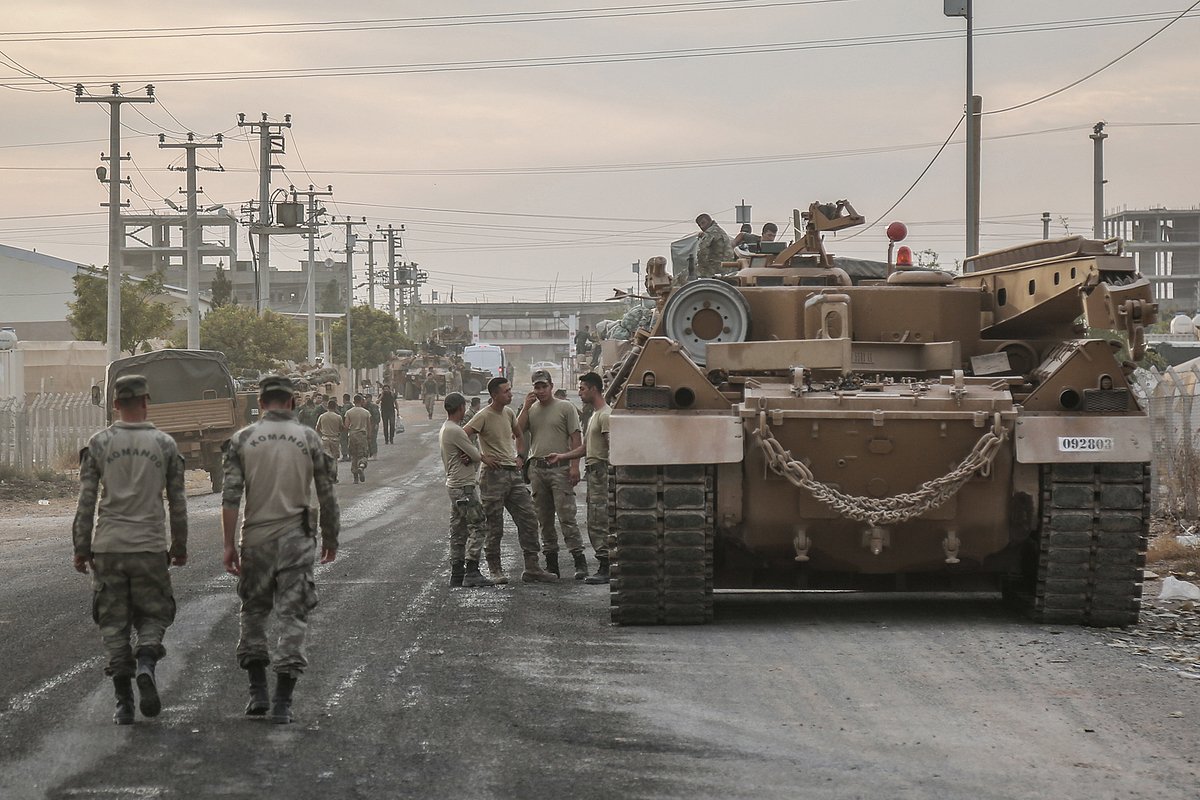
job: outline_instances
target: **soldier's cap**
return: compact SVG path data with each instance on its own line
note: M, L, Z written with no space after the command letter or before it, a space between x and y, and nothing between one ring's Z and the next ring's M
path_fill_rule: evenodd
M543 383L552 384L551 376L547 370L537 370L532 373L531 382L535 385L538 383Z
M295 395L295 390L294 385L290 378L282 375L267 375L260 379L259 384L259 395L261 396L271 392L283 392L290 395Z
M131 374L118 378L114 383L114 399L119 400L126 400L149 395L148 383L145 375Z

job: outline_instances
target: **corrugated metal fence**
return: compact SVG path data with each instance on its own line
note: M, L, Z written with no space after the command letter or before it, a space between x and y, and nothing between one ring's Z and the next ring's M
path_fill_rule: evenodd
M76 455L92 435L106 425L104 409L92 404L89 393L53 394L39 394L27 402L13 398L0 398L0 463L26 470L38 468L59 468L74 464Z
M1169 367L1163 373L1155 369L1136 371L1134 378L1135 387L1151 418L1154 452L1152 464L1153 506L1155 514L1195 520L1200 518L1200 403L1196 400L1200 387L1200 367L1182 368Z

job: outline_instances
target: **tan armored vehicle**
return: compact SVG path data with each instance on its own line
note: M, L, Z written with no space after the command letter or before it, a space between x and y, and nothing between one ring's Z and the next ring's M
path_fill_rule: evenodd
M660 264L645 280L659 304L652 331L641 331L632 352L610 373L611 429L612 617L623 624L703 623L712 619L714 589L854 588L884 590L999 588L1041 621L1105 626L1137 622L1147 528L1151 442L1149 421L1127 378L1144 348L1142 330L1157 316L1149 285L1115 243L1068 238L979 255L961 277L934 270L895 269L884 279L855 282L824 251L820 233L863 223L846 201L795 213L799 242L730 263L731 274L673 285ZM1088 329L1117 332L1095 339Z
M141 374L147 377L151 395L148 419L175 439L187 469L202 469L208 472L213 492L221 491L223 482L222 447L235 431L252 420L252 414L257 414L257 407L240 401L224 353L215 351L167 349L120 359L110 363L106 373L104 406L112 423L112 383L124 374ZM99 404L101 397L99 387L93 387L93 400Z

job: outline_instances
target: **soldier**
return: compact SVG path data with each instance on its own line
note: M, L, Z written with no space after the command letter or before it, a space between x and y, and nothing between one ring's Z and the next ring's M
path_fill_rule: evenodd
M436 401L438 390L436 379L431 371L427 371L421 389L421 394L429 419L433 419L433 409Z
M710 277L720 272L722 262L733 260L733 251L729 235L707 214L700 214L695 221L700 229L698 236L696 273L697 277Z
M375 401L372 395L366 395L364 408L365 407L371 415L371 424L369 440L369 456L373 458L378 455L378 437L380 425L382 418L380 407Z
M476 396L471 398L469 406L466 411L463 422L464 424L470 421L480 410L481 406L480 397Z
M345 415L345 423L348 434L352 474L356 483L365 482L365 470L368 462L369 450L369 439L372 422L371 415L366 406L366 401L363 395L359 394L354 396L354 405Z
M500 544L503 527L503 513L506 508L517 526L519 544L523 552L524 566L522 580L526 582L553 582L558 578L538 566L538 537L537 520L529 490L522 477L523 457L519 454L524 448L523 437L511 408L512 394L511 386L506 378L496 377L489 381L488 390L491 402L477 413L463 429L468 436L478 434L483 465L480 482L481 497L487 517L488 533L484 546L490 573L496 583L508 582L501 565Z
M448 417L439 434L442 459L447 476L446 484L451 502L451 515L449 533L449 551L451 566L450 586L478 587L492 586L494 582L482 576L479 569L479 559L482 543L486 535L486 516L477 492L477 475L482 456L461 427L466 408L466 399L461 393L451 392L445 397L443 405Z
M302 424L315 429L317 419L321 416L324 409L314 403L314 394L310 393L307 397L305 403L297 412L297 418Z
M341 461L346 462L350 461L348 439L348 429L344 427L340 435L339 440L341 456ZM354 407L350 394L346 393L342 395L342 402L339 408L339 412L344 418L347 412Z
M162 710L155 679L155 663L165 655L162 640L175 615L175 603L167 565L184 566L187 560L187 517L183 460L173 439L147 421L149 394L146 377L126 374L113 384L113 408L118 421L93 436L80 454L81 490L73 526L74 568L85 575L91 566L93 577L93 619L98 623L108 656L105 672L112 678L116 696L115 724L128 725L134 723L134 700L132 684L136 674L140 710L145 717L154 717ZM165 491L170 511L170 538L168 542L162 498ZM131 630L137 630L136 662L130 639ZM97 497L103 484L96 520Z
M608 438L610 410L604 399L603 382L598 374L590 372L579 378L579 395L585 406L592 409L583 444L566 453L552 453L546 460L554 463L586 456L587 508L587 523L589 537L598 561L598 567L595 574L586 578L584 582L592 585L609 583L608 531Z
M532 375L533 392L528 393L517 420L518 429L530 433L529 472L533 502L540 528L542 548L547 570L560 576L558 535L555 525L556 514L563 530L563 539L573 558L576 579L587 578L588 570L582 538L576 522L577 512L574 490L580 479L578 456L574 460L550 463L547 457L553 453L562 453L580 446L581 438L578 412L571 402L554 398L554 387L548 370L537 370Z
M327 411L319 417L315 426L324 449L333 458L332 479L334 483L338 482L338 464L340 452L340 438L345 429L345 422L341 413L336 399L330 398L327 405Z
M394 444L395 427L397 412L396 396L388 385L384 385L382 391L379 404L381 421L385 444Z
M294 686L307 665L304 648L308 614L318 604L313 575L317 527L310 507L311 489L315 483L320 512L320 564L335 561L341 517L332 482L333 466L316 433L296 422L294 415L294 390L289 378L272 374L260 380L259 406L263 413L259 421L240 430L231 439L225 453L222 519L225 570L239 578L240 634L237 650L238 664L248 672L250 700L244 713L261 717L269 710L272 723L290 723L293 718L291 709ZM272 662L265 628L273 609L280 627L274 654L275 695L268 701L267 668ZM245 511L237 544L234 539L244 491Z
M456 358L451 360L451 367L446 375L446 393L457 392L461 393L463 389L463 381L461 372L463 368L461 361Z

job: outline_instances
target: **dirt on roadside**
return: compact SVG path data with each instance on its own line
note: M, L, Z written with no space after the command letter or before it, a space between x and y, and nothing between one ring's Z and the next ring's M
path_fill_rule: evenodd
M12 476L0 481L0 519L18 519L73 515L76 509L79 490L78 472L47 474L44 478L32 476ZM185 489L188 496L208 494L212 490L207 473L199 470L190 470L185 475Z

